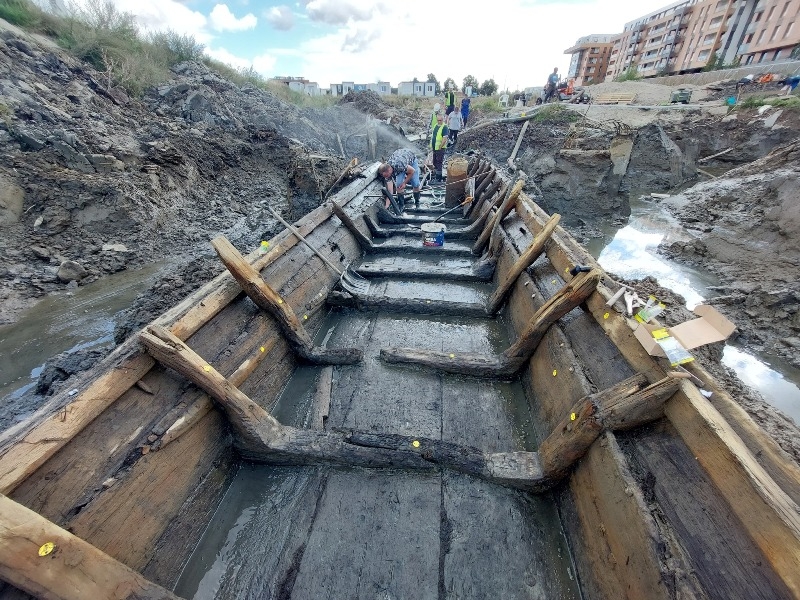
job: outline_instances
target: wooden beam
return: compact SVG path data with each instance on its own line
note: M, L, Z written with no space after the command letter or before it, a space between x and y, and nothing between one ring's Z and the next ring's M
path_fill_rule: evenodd
M478 376L506 378L515 375L529 360L547 330L552 324L584 301L594 291L599 281L600 273L597 269L587 273L582 273L566 285L537 311L518 340L500 355L487 355L478 353L442 352L393 347L380 349L380 357L388 363L415 364L450 373Z
M275 418L249 398L204 360L165 328L151 324L139 337L142 343L153 357L161 363L175 370L220 402L229 420L243 442L257 444L266 439L274 438L281 433L282 427Z
M517 153L520 147L525 134L528 128L530 121L526 120L523 124L511 154L507 162L509 167L512 171L516 169L514 162L516 158Z
M542 230L535 237L528 248L513 265L510 271L499 284L497 288L489 299L487 305L487 312L494 315L502 305L509 291L514 284L521 273L536 261L536 260L544 251L546 243L548 242L553 231L560 221L560 215L554 214Z
M304 359L315 364L352 364L362 361L363 351L354 348L336 349L329 349L314 346L310 337L302 323L287 302L268 285L223 235L212 239L212 245L225 265L255 304L273 316L295 352Z
M81 539L5 496L0 495L0 578L35 597L53 600L117 599L124 600L180 600L173 593L147 580L143 576Z
M355 299L349 294L333 291L327 296L327 301L330 305L353 308L363 311L383 311L393 314L401 313L485 318L491 316L486 314L485 306L481 303L475 303L451 301L440 299L433 300L417 298L401 298L373 295L358 295Z
M560 479L567 473L574 463L582 457L597 437L606 429L611 430L630 429L655 420L663 416L663 405L678 389L678 381L668 377L646 388L647 378L640 374L599 393L587 397L578 402L543 442L538 450L544 476Z
M332 202L332 209L334 214L341 220L343 224L354 237L361 247L365 250L371 249L374 246L372 240L359 230L355 223L336 202Z
M511 211L515 203L525 184L525 179L519 179L510 190L508 194L503 201L499 209L489 221L479 236L472 248L472 253L479 256L489 240L492 233L495 228Z

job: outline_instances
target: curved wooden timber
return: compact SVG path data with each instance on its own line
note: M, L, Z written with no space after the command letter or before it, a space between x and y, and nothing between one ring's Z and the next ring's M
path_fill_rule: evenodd
M289 304L267 284L224 236L219 236L210 242L226 267L240 284L245 292L259 307L268 312L276 319L295 352L304 359L313 364L353 364L363 359L363 352L359 349L353 348L335 349L321 348L313 345L311 337Z

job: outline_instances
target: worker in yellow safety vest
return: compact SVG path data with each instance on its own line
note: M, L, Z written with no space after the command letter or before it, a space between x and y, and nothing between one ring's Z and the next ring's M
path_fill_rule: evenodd
M432 131L431 141L429 146L433 154L434 175L436 181L443 181L443 175L442 177L444 156L447 145L449 131L447 127L444 123L443 115L437 113L436 120L436 124Z

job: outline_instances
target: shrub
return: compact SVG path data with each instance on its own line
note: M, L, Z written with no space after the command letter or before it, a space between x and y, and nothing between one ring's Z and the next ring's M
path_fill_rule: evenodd
M641 79L636 65L631 65L629 68L613 80L616 82L632 81Z
M0 17L12 24L21 27L32 27L38 22L38 12L35 7L26 0L0 0Z
M559 104L547 104L537 111L533 119L535 122L567 123L576 121L582 117L577 112L568 109L564 106Z

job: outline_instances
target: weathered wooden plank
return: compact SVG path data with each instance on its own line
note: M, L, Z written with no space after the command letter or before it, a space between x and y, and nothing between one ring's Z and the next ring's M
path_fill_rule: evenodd
M514 284L521 273L536 261L536 260L544 251L545 245L549 240L553 230L557 225L560 219L560 215L554 215L513 265L510 272L499 282L496 290L490 298L487 305L487 309L489 313L493 314L497 312L501 306L512 285Z
M333 306L356 308L363 311L384 311L396 314L407 314L476 317L490 317L486 311L485 305L481 303L451 301L442 299L436 300L417 298L399 298L382 295L369 294L355 298L351 295L338 292L330 292L327 301Z
M488 221L475 242L472 246L471 250L473 254L480 255L486 245L489 241L493 231L498 223L504 219L512 209L525 184L524 180L520 179L511 187L507 188L507 194L504 198L499 208Z
M177 596L147 580L138 573L67 531L61 528L32 511L0 494L0 577L36 597L58 600L83 600L87 598L100 598L178 600Z

